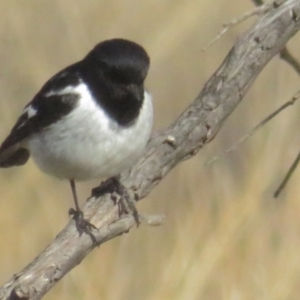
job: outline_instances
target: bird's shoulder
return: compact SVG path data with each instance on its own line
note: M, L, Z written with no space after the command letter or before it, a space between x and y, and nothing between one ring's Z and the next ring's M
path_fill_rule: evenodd
M12 129L9 135L2 144L0 148L1 150L9 147L26 139L31 135L40 131L54 123L71 112L76 105L80 95L74 91L81 82L80 66L77 63L62 70L48 80L30 102L26 105L16 123Z

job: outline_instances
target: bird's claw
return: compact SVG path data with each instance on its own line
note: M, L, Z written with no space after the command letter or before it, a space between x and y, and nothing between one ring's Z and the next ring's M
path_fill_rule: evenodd
M97 227L84 218L84 215L82 211L80 210L76 210L72 208L70 208L69 211L69 215L72 216L72 217L75 222L76 227L79 233L79 235L82 235L82 233L89 235L94 245L97 245L97 241L96 238L92 232L93 230L97 230Z

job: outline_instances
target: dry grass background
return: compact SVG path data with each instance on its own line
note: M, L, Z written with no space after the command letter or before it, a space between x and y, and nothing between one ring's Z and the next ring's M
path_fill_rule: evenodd
M45 299L73 299L142 300L243 299L300 299L300 191L298 170L280 199L274 201L272 194L300 148L299 125L299 103L285 111L233 154L208 168L203 166L205 161L226 148L282 103L290 98L299 87L299 77L283 62L275 57L258 78L243 102L232 115L214 141L190 161L184 163L171 172L147 199L137 205L141 213L165 213L167 217L165 224L157 228L148 228L144 226L105 244L93 252L48 294ZM237 26L205 53L200 51L215 35L223 23L253 8L250 0L151 0L140 1L102 0L43 0L12 0L0 2L0 140L4 139L23 107L50 76L67 65L82 58L96 43L107 38L122 37L131 39L144 45L153 60L147 84L154 96L156 131L172 122L195 96L226 55L237 35L248 27L253 20ZM24 167L0 171L0 242L0 282L4 283L11 275L21 269L42 250L64 226L68 219L67 210L73 204L68 184L44 175L30 162ZM80 197L85 200L95 182L79 184ZM289 45L291 51L300 59L297 36Z

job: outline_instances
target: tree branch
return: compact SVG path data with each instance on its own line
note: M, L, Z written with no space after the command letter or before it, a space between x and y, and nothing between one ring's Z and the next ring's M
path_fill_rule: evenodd
M300 64L292 55L286 47L284 47L280 52L280 58L290 65L299 76L300 74ZM256 6L260 7L264 5L264 2L261 0L251 0ZM278 2L280 3L280 1L277 1ZM275 4L276 2L276 1L274 2Z
M182 161L190 158L196 154L202 147L213 139L227 118L243 98L255 79L268 62L281 51L290 38L300 29L300 5L299 0L288 0L286 1L278 1L256 21L252 28L239 37L222 64L205 85L201 92L194 101L181 115L175 122L163 131L153 136L149 143L144 155L134 167L121 175L121 180L135 200L143 199L167 174L173 168ZM41 253L26 267L10 279L0 290L0 299L40 299L58 281L73 268L82 261L85 257L94 247L89 236L84 234L79 235L72 219L66 227L45 250ZM106 195L100 198L94 196L90 197L84 207L85 217L99 229L94 234L99 245L126 232L136 224L131 214L119 218L117 208L111 199L111 195Z
M295 71L299 76L300 74L300 65L298 61L292 56L286 47L285 47L281 50L280 54L280 58L289 64Z

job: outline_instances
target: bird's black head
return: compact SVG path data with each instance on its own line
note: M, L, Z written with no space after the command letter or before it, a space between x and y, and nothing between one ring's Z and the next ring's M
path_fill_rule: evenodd
M139 45L133 42L123 39L113 39L102 42L95 46L93 50L86 56L84 60L80 62L81 70L81 76L83 76L88 84L95 99L106 112L109 115L119 124L123 126L130 126L137 118L144 99L144 82L149 68L150 60L145 50Z
M150 60L145 50L139 45L131 41L123 39L110 39L102 42L95 46L93 50L87 55L86 59L94 62L100 67L105 76L109 78L115 83L128 85L133 84L142 85L146 77L149 68Z

